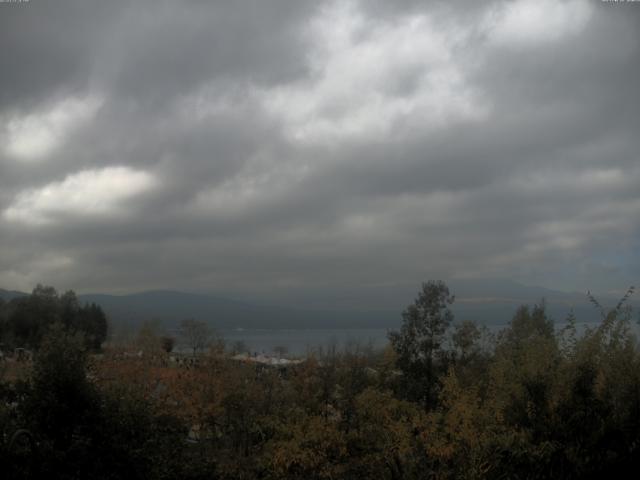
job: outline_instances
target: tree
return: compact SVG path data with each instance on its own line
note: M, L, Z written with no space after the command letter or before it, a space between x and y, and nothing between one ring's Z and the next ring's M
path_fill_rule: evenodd
M160 336L160 341L162 349L167 353L171 353L172 352L175 345L175 338L171 336L162 336L161 338Z
M69 290L59 297L59 302L60 320L66 329L74 329L77 327L79 320L79 316L81 308L75 292L71 290Z
M544 299L538 304L535 305L531 311L528 305L522 305L518 308L511 321L507 329L501 332L499 336L499 347L519 348L531 343L531 341L539 338L550 341L554 341L555 333L553 320L549 318L546 312L546 303Z
M278 358L281 358L288 354L288 349L287 347L282 345L278 345L273 348L273 350L278 356Z
M74 434L95 410L97 399L95 387L87 378L87 353L82 333L70 333L58 322L52 326L44 337L41 347L36 355L28 394L20 406L25 417L31 419L33 430L43 435L52 442L54 448L58 450L68 449Z
M33 290L31 295L17 298L12 301L13 306L9 321L9 325L18 346L25 346L33 348L38 347L42 338L47 332L49 327L59 320L59 298L57 292L53 287L38 285Z
M466 320L459 324L455 325L452 340L459 360L464 362L474 351L481 336L481 332L477 325L473 321Z
M135 341L136 348L138 348L147 354L154 355L158 354L162 350L164 350L161 336L163 329L161 323L158 319L153 319L144 321L138 330Z
M241 340L237 340L232 344L231 349L231 353L234 355L248 352L250 350L249 349L245 342Z
M4 299L0 296L0 345L4 341L7 335L8 330L7 319L8 315L7 308L7 304Z
M37 349L43 337L53 323L59 323L69 332L79 332L83 334L87 347L93 350L99 350L102 343L106 340L108 327L106 315L99 305L91 304L81 306L75 293L70 290L60 296L53 287L38 285L30 295L13 299L0 317L5 317L2 336L16 342L16 346L26 346Z
M443 281L430 281L422 284L422 288L413 304L408 306L402 314L403 323L400 331L392 331L387 335L397 355L397 365L403 373L403 382L406 395L415 400L421 401L426 409L432 408L436 399L435 383L437 379L437 370L443 366L438 364L437 360L442 360L442 344L446 332L453 319L453 314L449 308L456 298L450 294L449 289Z
M184 319L180 325L180 331L183 341L192 351L194 356L200 351L204 350L210 343L212 339L212 333L210 328L205 322L192 319Z
M111 385L98 388L98 377L89 378L91 373L86 344L81 333L72 333L60 323L55 323L45 335L35 358L32 374L28 382L19 385L17 412L23 429L16 432L26 431L27 435L21 435L22 441L34 439L30 461L18 463L21 456L10 450L6 469L2 453L3 439L0 435L0 461L6 478L40 478L46 473L49 477L69 479L110 479L114 478L149 479L185 478L182 470L188 462L183 455L187 429L178 418L159 414L152 403L128 389L118 379Z

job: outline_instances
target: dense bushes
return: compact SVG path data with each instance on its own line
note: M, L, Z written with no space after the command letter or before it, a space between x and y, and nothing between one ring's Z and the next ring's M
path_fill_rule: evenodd
M45 336L28 379L0 384L0 461L10 469L10 478L35 476L45 470L54 478L81 478L358 479L597 478L640 466L640 350L631 328L631 313L622 307L605 314L601 325L579 333L571 321L566 329L555 331L543 305L518 308L510 325L490 343L485 332L469 324L458 324L453 333L433 330L437 336L417 350L410 350L415 332L405 341L395 341L414 356L390 347L382 353L355 347L339 353L332 349L316 353L298 366L279 370L238 362L218 353L201 357L198 367L170 366L168 353L159 348L135 356L111 349L100 358L88 355L83 338L58 324ZM407 386L407 379L420 376L420 365L429 369L434 383ZM439 310L448 308L446 300L427 312L431 320L446 319ZM13 444L10 439L18 431L25 432ZM414 326L418 317L405 315Z

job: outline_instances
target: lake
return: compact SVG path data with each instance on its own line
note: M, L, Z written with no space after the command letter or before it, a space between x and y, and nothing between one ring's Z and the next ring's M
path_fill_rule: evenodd
M373 328L375 329L227 329L219 331L228 347L232 347L235 342L243 342L250 352L271 354L277 346L286 348L289 354L295 356L302 356L309 352L321 348L325 349L334 345L340 350L349 345L357 344L363 346L370 345L377 349L384 348L388 342L387 333L390 329ZM598 323L590 322L576 322L578 333L588 327L595 327ZM508 325L501 324L488 326L489 330L493 333L497 333ZM558 330L565 326L565 322L557 322L555 325Z
M273 353L276 347L285 347L291 355L305 355L307 352L335 345L339 350L350 344L371 345L375 348L383 348L387 342L387 329L245 329L221 330L220 332L228 347L232 347L235 342L243 342L250 352L263 353Z

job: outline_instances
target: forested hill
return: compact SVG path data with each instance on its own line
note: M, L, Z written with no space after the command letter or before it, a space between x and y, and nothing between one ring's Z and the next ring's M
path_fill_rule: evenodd
M295 308L237 301L223 297L166 290L162 291L151 291L125 295L87 294L78 296L81 303L96 303L104 309L113 324L137 324L147 320L157 319L170 324L176 323L185 318L194 318L209 322L217 328L391 328L397 327L403 306L400 302L396 308L351 310L333 308L330 304L324 310ZM545 298L550 316L558 322L563 321L571 310L584 322L598 321L598 313L589 303L584 293L568 293L537 287L531 287L508 281L453 281L451 291L457 296L452 309L457 320L471 320L481 324L492 325L506 324L519 304L534 304ZM25 293L0 289L0 298L8 300ZM615 299L599 296L605 304L615 304Z

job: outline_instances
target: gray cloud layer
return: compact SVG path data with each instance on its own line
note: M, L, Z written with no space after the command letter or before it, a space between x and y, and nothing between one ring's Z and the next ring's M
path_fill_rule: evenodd
M0 285L27 289L40 281L78 290L127 291L154 288L179 288L259 297L274 301L388 305L410 296L420 281L428 278L503 277L565 289L622 289L640 274L640 139L640 6L592 1L434 2L295 1L177 2L35 2L0 6L0 171Z

